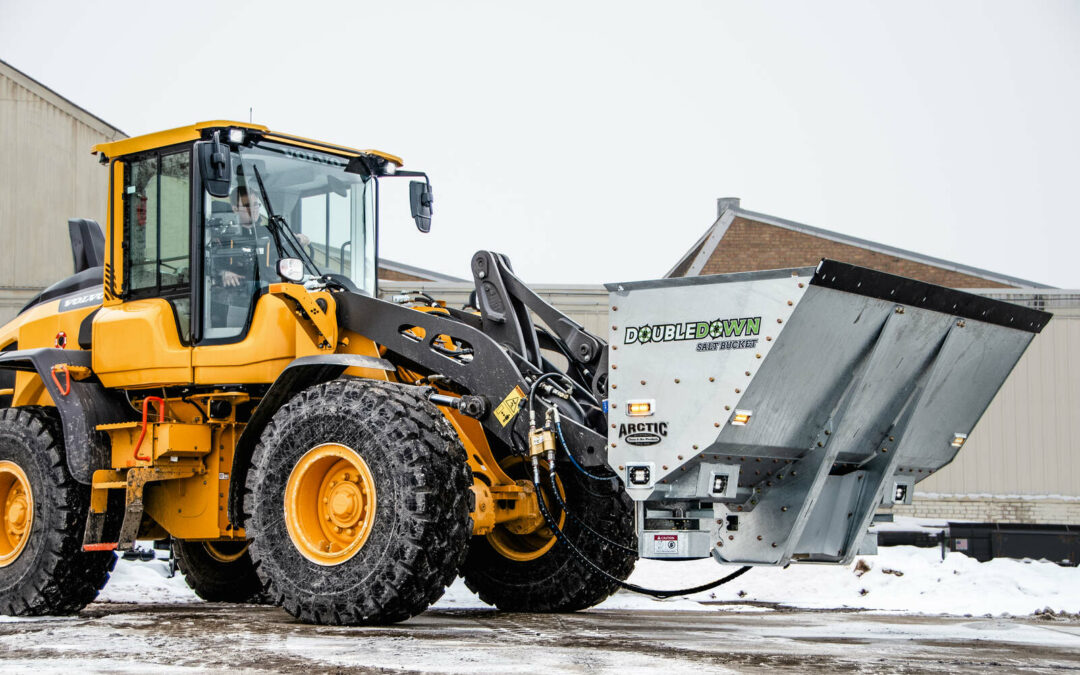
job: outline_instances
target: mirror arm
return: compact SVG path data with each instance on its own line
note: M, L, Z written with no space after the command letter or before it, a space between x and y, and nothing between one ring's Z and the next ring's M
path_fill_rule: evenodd
M214 170L215 178L220 180L225 171L226 159L224 150L220 141L220 131L214 131L212 140L213 146L213 150L211 156L211 163Z

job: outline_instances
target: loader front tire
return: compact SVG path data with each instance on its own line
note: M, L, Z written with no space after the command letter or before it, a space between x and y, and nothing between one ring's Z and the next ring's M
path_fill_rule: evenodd
M182 572L189 587L202 599L211 602L265 604L265 599L261 583L256 573L246 541L228 542L199 542L173 539L172 548L178 568Z
M0 615L26 616L74 614L91 602L108 580L117 557L112 551L82 552L82 541L89 504L89 487L77 483L68 472L61 427L54 411L36 407L19 407L0 410Z
M252 539L250 554L270 599L307 623L342 625L384 624L402 621L422 612L443 593L459 571L471 531L469 498L471 479L464 450L452 427L419 387L357 379L344 379L313 386L294 396L274 414L254 452L245 493L246 532Z
M467 586L483 601L505 611L524 612L570 612L585 609L600 603L618 590L618 585L583 562L547 529L525 536L518 536L497 527L491 534L472 538L462 573ZM633 570L637 555L597 538L582 527L582 522L609 539L632 549L636 546L632 505L624 494L614 488L610 482L592 480L565 464L558 472L558 480L571 517L561 514L561 509L550 508L565 534L587 557L616 578L624 581ZM515 457L509 457L499 464L514 478L527 477L528 467ZM552 507L553 499L544 501ZM545 543L541 534L549 538Z

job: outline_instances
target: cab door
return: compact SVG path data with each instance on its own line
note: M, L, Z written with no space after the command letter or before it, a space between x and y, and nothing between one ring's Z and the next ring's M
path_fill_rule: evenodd
M192 379L190 336L191 322L191 255L192 153L189 145L153 151L117 160L114 165L110 236L114 263L119 262L119 297L106 302L95 318L93 325L93 369L106 387L152 387L191 383Z

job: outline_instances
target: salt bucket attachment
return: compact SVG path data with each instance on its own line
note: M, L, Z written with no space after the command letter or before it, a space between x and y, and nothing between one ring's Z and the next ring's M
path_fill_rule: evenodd
M824 259L817 267L610 284L609 464L624 480L628 493L638 503L641 556L663 558L713 557L726 563L783 565L793 561L848 563L854 556L879 504L910 503L914 484L950 463L1036 333L1052 318L1049 313L839 262Z

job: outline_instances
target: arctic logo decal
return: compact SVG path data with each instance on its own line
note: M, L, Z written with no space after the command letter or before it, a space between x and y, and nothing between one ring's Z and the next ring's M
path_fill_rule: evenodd
M649 446L659 444L663 438L667 436L668 422L647 422L645 423L624 423L619 426L619 438L631 445L638 446Z
M642 343L641 344L664 342L717 339L738 337L755 336L760 334L761 316L740 318L718 319L711 321L695 321L673 324L644 325L635 327L626 327L624 335L624 344Z

